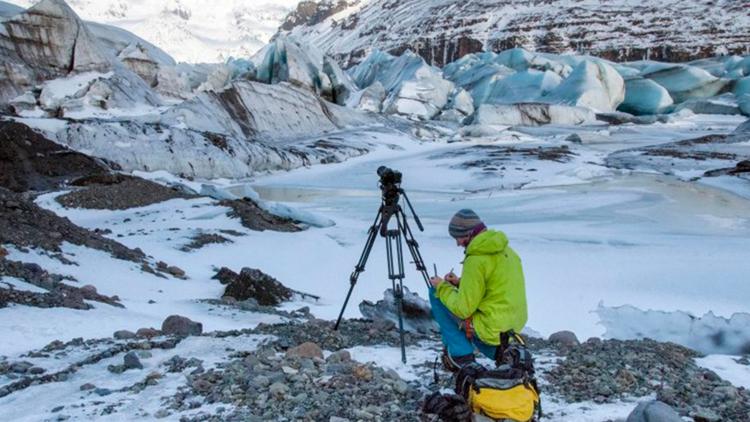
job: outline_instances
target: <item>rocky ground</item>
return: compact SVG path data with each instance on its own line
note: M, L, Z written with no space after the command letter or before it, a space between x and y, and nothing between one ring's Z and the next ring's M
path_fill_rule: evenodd
M177 198L188 198L192 196L141 178L118 174L90 176L73 181L72 185L80 188L56 198L59 203L68 208L104 209L119 210L145 206Z
M451 376L438 367L436 383L429 357L440 349L436 333L408 333L406 340L410 353L422 349L427 352L409 358L417 376L404 378L402 373L373 362L358 361L351 351L365 347L397 347L398 332L394 324L364 320L344 320L339 331L333 331L333 322L316 319L301 311L289 315L289 321L279 324L262 324L254 329L202 333L201 324L176 316L166 319L160 330L145 328L137 332L119 331L110 339L77 339L67 343L54 342L40 350L29 352L15 360L0 359L0 398L43 384L66 382L75 374L97 365L115 378L137 373L137 381L116 389L103 387L92 382L81 382L79 395L68 403L61 403L54 413L63 418L89 402L100 416L117 414L124 405L123 401L108 402L106 397L129 397L159 392L161 397L159 409L139 415L152 418L177 417L184 421L217 421L318 420L339 422L349 420L434 420L420 411L423 397L432 391L453 386ZM750 394L743 388L734 387L711 371L698 367L694 360L698 353L679 346L651 341L624 341L591 339L580 345L569 333L558 333L547 339L529 338L529 346L539 360L538 373L545 402L605 403L654 395L680 415L696 421L750 421ZM205 356L184 349L179 353L168 353L190 337L209 343L236 339L247 347L226 348L220 359L207 360ZM52 371L45 367L50 358L70 361L70 356L80 356L68 365ZM179 385L163 384L174 374L183 374ZM167 352L155 366L154 357L160 350ZM250 338L264 339L252 347Z
M3 146L0 150L0 186L15 192L22 192L30 190L40 191L51 190L57 188L66 182L83 176L108 174L112 165L66 148L45 138L27 126L19 123L8 121L0 121L0 142Z

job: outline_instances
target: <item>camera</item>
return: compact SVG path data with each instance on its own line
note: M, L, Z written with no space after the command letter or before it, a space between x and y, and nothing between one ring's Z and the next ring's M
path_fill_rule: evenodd
M391 169L385 166L381 166L377 169L377 173L380 177L380 181L382 185L397 185L401 183L402 179L402 173L396 170Z

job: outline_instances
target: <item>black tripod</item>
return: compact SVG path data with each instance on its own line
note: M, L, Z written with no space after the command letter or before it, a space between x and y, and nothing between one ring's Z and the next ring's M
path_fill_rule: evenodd
M404 266L402 243L402 238L404 239L418 271L422 274L425 282L429 288L429 275L418 248L418 244L407 221L406 214L398 203L402 194L409 208L420 231L424 229L405 192L400 186L402 176L400 172L382 166L376 171L380 177L380 188L382 192L382 202L374 222L370 228L364 249L356 266L350 277L350 287L334 329L337 330L342 319L344 312L360 274L363 272L378 233L385 238L388 270L388 276L391 281L397 309L401 347L402 362L406 363L406 359L402 313ZM389 229L388 225L392 219L396 221L396 227Z

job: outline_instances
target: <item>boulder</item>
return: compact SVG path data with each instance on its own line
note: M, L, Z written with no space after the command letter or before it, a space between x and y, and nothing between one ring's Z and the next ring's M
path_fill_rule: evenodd
M578 340L576 335L571 331L559 331L550 335L549 340L550 342L568 346L575 346L579 344L579 340Z
M194 335L198 336L202 334L203 330L203 327L201 323L192 321L189 318L177 315L171 315L165 319L162 325L161 331L167 335L187 336Z
M431 314L431 308L429 302L421 297L416 293L411 292L408 288L404 287L402 304L403 314L402 312L404 330L426 332L437 328L436 324ZM364 317L371 319L378 323L386 321L393 323L397 323L398 319L398 312L392 288L384 291L384 298L376 303L371 302L366 300L360 303L359 307L360 311Z
M113 335L114 338L120 340L127 340L134 339L138 336L136 334L130 331L126 330L118 330L120 331L116 331Z
M678 414L668 405L660 401L651 401L647 402L641 402L631 413L626 420L626 422L681 422L682 420Z
M4 259L7 255L8 257L8 253L6 249L2 247L0 247L0 260Z
M257 269L243 268L238 277L228 284L223 295L226 297L232 297L239 301L253 299L257 301L259 305L266 306L277 306L282 302L292 298L293 292L282 284L277 280Z
M123 366L125 370L132 369L143 369L143 366L137 354L131 351L124 356L124 361Z
M321 348L317 344L310 342L306 342L288 350L287 349L286 356L287 358L291 358L295 357L300 358L310 358L308 359L316 358L323 359L323 352Z
M139 338L146 338L148 339L162 335L162 332L156 329L152 328L141 328L136 331L136 337Z

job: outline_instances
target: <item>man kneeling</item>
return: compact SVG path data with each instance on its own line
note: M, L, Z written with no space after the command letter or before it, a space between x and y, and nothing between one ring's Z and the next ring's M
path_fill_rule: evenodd
M435 277L431 279L430 299L433 317L439 325L446 352L447 367L453 371L474 360L474 348L494 360L501 333L512 331L520 333L527 321L527 308L524 277L520 258L508 245L508 239L503 232L488 229L474 211L464 208L455 214L449 225L449 233L456 241L457 246L465 247L465 258L460 278L451 272L443 278Z

